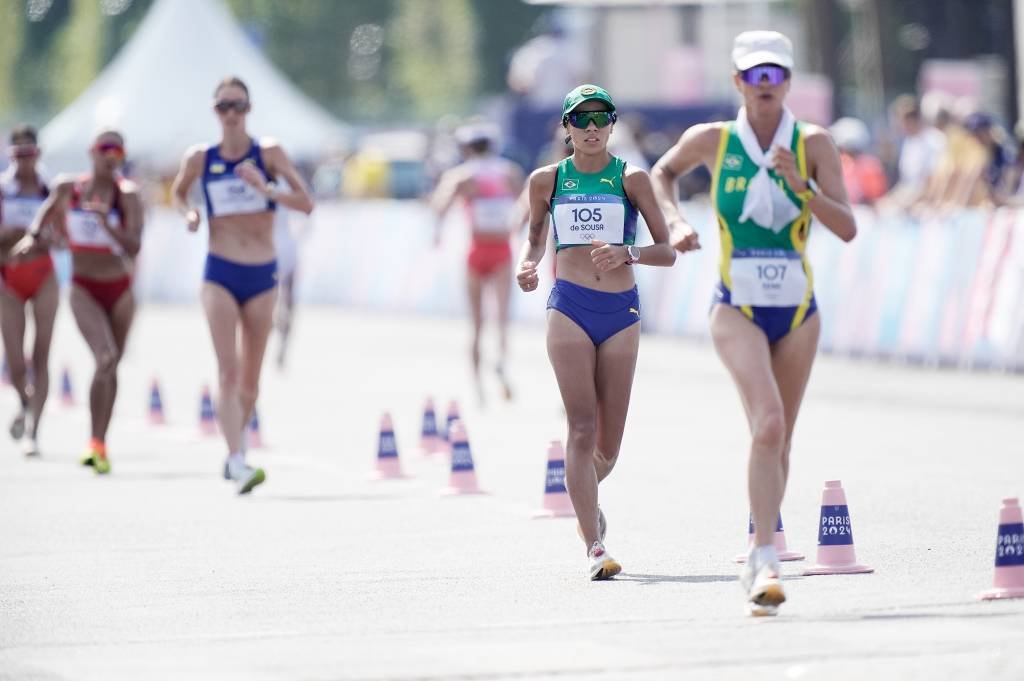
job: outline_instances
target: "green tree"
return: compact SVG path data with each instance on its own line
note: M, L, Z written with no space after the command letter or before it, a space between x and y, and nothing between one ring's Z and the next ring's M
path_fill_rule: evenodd
M54 66L54 74L59 76L52 79L53 85L53 97L60 108L70 103L90 85L102 68L101 52L104 28L99 3L92 0L78 0L73 3L71 13L67 21L61 29L55 45Z
M0 122L11 122L16 116L16 94L15 90L16 80L16 66L21 50L24 28L24 22L21 4L18 0L0 0L0 25L4 26L3 37L0 41Z

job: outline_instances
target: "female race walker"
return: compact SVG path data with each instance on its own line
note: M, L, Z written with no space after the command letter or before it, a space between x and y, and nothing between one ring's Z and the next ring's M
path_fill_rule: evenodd
M528 293L538 287L538 267L545 251L549 213L554 227L557 277L547 303L547 347L568 420L566 483L588 554L590 580L610 579L622 569L603 546L606 524L598 506L598 485L615 466L625 425L640 337L640 302L631 264L672 266L676 256L668 241L668 230L645 171L627 165L606 150L616 115L612 98L603 88L584 84L571 91L564 100L562 123L574 149L571 156L556 164L541 167L529 176L529 235L521 253L517 276L519 287ZM646 220L655 244L642 248L635 247L637 210Z
M752 438L748 470L748 488L756 538L741 579L753 615L773 614L785 598L780 579L779 563L772 540L788 475L792 434L817 347L820 326L805 249L812 215L845 242L856 236L856 225L845 194L838 151L825 130L797 121L782 103L789 89L793 60L790 40L777 32L755 31L739 34L733 47L734 82L745 103L734 122L694 125L657 163L652 173L662 209L673 226L673 245L681 246L695 234L679 213L675 179L703 163L713 172L712 199L721 238L720 278L710 315L711 334L717 352L734 379L745 409Z
M26 234L49 192L48 186L36 168L39 155L35 128L20 125L9 134L11 165L0 177L0 324L12 384L18 394L21 407L10 426L10 435L15 440L21 440L23 453L27 456L38 456L37 434L49 384L48 361L59 294L53 263L47 247L39 243L21 258L11 259L6 255ZM24 349L26 329L26 312L30 304L35 327L35 334L31 354L32 372L27 371Z
M131 289L133 260L140 250L143 221L143 209L138 187L118 173L125 157L124 139L120 133L108 129L97 135L90 150L93 172L76 178L60 177L36 217L28 236L22 243L32 247L40 239L41 229L52 221L63 222L72 256L72 279L70 302L75 319L95 361L95 370L90 389L91 440L81 462L102 475L111 471L105 442L117 393L117 368L124 351L136 304Z
M226 478L237 482L239 495L247 493L265 480L264 470L246 464L242 433L256 403L262 363L273 320L277 280L273 233L276 204L310 214L313 203L291 161L276 142L249 137L245 123L251 104L247 87L239 78L225 78L215 89L213 107L221 123L222 137L217 145L197 145L186 153L172 189L175 205L185 218L190 232L199 229L200 211L189 204L188 191L195 180L201 178L210 232L208 253L201 296L210 330L219 371L217 417L230 452L223 471ZM292 191L282 191L272 180L282 176Z
M521 170L512 162L499 156L493 148L495 133L480 125L468 125L457 131L456 136L466 160L442 174L432 201L437 217L435 242L440 243L443 217L459 197L463 200L471 230L471 245L467 257L467 287L473 322L471 357L475 384L480 402L485 402L480 373L480 339L483 323L483 296L485 288L493 288L497 305L499 340L499 355L496 371L505 399L511 399L512 393L505 371L508 319L511 284L512 252L510 241L512 234L519 226L514 223L516 197L523 188L524 180Z

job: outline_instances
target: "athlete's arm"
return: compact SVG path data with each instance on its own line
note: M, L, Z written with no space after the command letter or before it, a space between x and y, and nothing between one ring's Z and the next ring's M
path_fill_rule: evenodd
M517 283L524 292L536 289L539 281L537 266L545 254L550 206L549 201L553 191L557 165L549 165L536 170L530 176L528 181L529 203L530 207L528 236L521 249L519 265L517 271Z
M469 176L458 166L443 173L430 200L430 205L435 217L435 232L434 239L435 245L440 244L444 217L450 209L457 197L463 194L468 184Z
M816 126L806 126L805 143L809 175L815 179L820 191L807 202L811 212L831 231L844 241L851 241L856 235L856 225L843 182L841 164L838 150L827 132ZM776 147L772 160L775 171L782 176L793 191L799 193L808 189L808 184L800 174L793 151Z
M64 213L74 180L62 175L54 182L54 186L49 195L44 201L34 218L24 237L14 244L8 254L13 257L23 257L30 254L34 248L47 246L51 240L47 238L45 228L56 224L56 220Z
M639 249L640 264L658 266L672 266L676 259L676 251L669 243L669 229L656 197L650 176L642 168L627 166L623 179L623 187L627 196L643 217L655 244ZM701 248L695 232L692 244L687 250Z
M721 135L722 123L709 123L694 126L685 131L676 144L657 161L651 172L651 179L655 196L668 226L671 230L670 242L673 247L682 252L699 248L699 241L696 231L682 216L679 210L678 178L700 166L713 167Z
M100 224L118 243L127 255L134 257L138 254L141 248L141 239L144 212L140 194L136 186L131 185L122 189L121 198L121 229L112 229L106 219L106 213L101 214Z
M200 211L188 204L188 192L194 181L201 175L206 152L205 146L198 145L191 148L184 156L181 165L172 185L172 202L174 207L186 220L190 231L197 231L200 221Z
M275 142L261 144L261 152L268 169L273 175L283 177L291 189L291 193L283 193L277 188L269 188L265 181L261 187L255 187L268 198L289 208L309 215L312 211L314 206L313 201L299 173L281 146Z

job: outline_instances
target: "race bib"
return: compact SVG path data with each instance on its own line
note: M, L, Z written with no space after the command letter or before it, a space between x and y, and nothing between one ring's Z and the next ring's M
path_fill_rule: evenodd
M476 231L490 233L506 233L510 231L509 222L510 216L515 203L512 197L487 197L485 198L474 198L471 203L471 209L473 228Z
M225 179L209 181L205 186L209 197L213 216L259 213L269 210L269 200L240 178L236 177L226 177Z
M557 203L553 210L553 221L557 243L561 245L581 245L588 244L597 239L609 244L622 244L624 240L625 218L625 208L621 199L615 196L587 195L579 195L564 203Z
M790 250L753 249L734 251L730 266L731 289L731 304L738 306L783 307L793 307L801 305L806 297L808 284L800 254Z
M115 239L103 228L97 215L88 211L73 210L68 213L66 225L69 244L73 249L107 252L122 254L122 249ZM117 229L120 225L119 219L116 214L110 213L107 219L111 228Z
M0 220L4 229L16 228L25 229L29 227L43 202L43 198L15 197L4 197L0 206Z

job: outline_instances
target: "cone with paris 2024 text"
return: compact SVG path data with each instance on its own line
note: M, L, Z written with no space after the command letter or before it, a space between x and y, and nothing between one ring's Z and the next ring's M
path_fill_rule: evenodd
M565 485L565 453L564 448L560 440L551 440L548 448L545 484L545 489L542 504L542 508L533 514L533 518L575 517L575 513Z
M993 588L979 595L981 600L993 600L1019 598L1024 598L1024 519L1018 498L1004 498L1000 513L995 558L995 571Z
M865 573L873 572L873 568L858 563L856 558L849 511L844 491L839 480L826 481L822 496L816 564L810 566L802 573L806 576L819 575Z
M780 561L797 561L804 560L805 556L803 554L789 550L787 544L781 514L781 512L778 518L773 536L773 544ZM748 523L748 548L752 548L754 543L755 529L751 514ZM747 554L739 554L733 561L742 564L746 562L747 558Z
M200 408L200 416L199 423L201 433L206 436L213 436L217 434L218 430L211 394L208 387L204 386L202 390Z
M148 419L150 424L157 425L162 425L166 423L163 407L162 399L158 382L155 378L152 382L149 398L149 402Z
M386 411L381 418L375 471L371 473L370 478L375 480L400 479L406 477L401 469L395 435L391 417Z
M451 448L451 468L449 485L440 492L444 496L479 494L486 493L479 488L472 455L466 431L462 421L457 419L452 423L449 433Z
M418 450L420 455L426 457L445 451L444 440L442 436L438 431L435 407L432 398L427 397L425 403L422 417L421 428L421 435Z
M259 416L256 408L254 404L251 416L247 425L247 444L249 448L256 449L261 449L265 448L265 444L262 438Z

